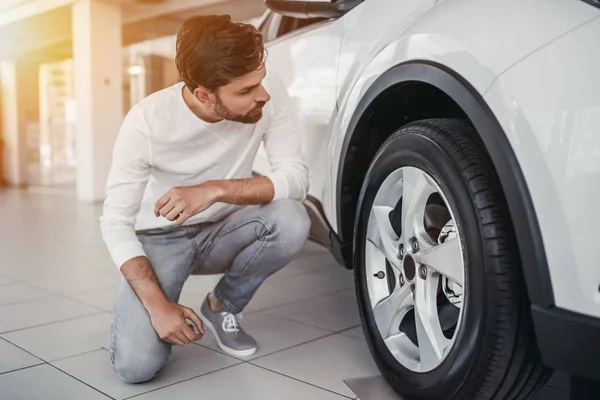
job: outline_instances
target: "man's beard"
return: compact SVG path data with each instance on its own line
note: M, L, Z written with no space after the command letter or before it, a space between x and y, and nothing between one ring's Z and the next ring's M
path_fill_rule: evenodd
M223 104L219 96L216 96L216 100L214 110L220 117L226 120L237 122L245 124L254 124L258 122L262 117L262 111L257 113L256 111L263 108L266 103L264 102L258 103L251 111L246 114L238 114L231 111Z

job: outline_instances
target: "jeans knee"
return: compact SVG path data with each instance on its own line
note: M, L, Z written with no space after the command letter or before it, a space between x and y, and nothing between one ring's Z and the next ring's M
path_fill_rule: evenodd
M166 363L166 359L153 358L142 355L130 355L125 357L116 357L113 364L113 368L118 377L125 382L134 384L137 383L143 383L151 380L156 376L158 372L162 370Z
M309 235L311 226L311 220L305 207L301 202L290 200L279 200L271 203L272 207L271 212L267 215L267 219L272 226L278 241L282 248L286 249L291 253L297 253L302 249Z

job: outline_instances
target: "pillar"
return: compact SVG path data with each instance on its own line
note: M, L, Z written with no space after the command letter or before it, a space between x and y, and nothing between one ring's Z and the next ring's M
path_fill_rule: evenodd
M3 162L2 168L4 181L11 186L25 186L28 182L28 167L27 128L29 123L35 123L37 119L35 113L37 104L30 104L37 101L37 66L29 65L25 62L18 60L14 61L3 61L0 65L2 108L2 127L1 127L3 146L2 158Z
M76 104L76 127L77 199L85 201L103 201L105 194L105 186L112 158L113 145L123 119L122 56L121 10L117 4L98 0L80 0L73 5L72 12L75 96Z

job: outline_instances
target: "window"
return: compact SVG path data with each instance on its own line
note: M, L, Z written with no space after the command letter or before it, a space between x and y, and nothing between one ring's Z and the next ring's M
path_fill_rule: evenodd
M258 29L263 36L265 42L269 42L297 30L319 22L326 21L328 18L317 18L303 19L284 16L280 14L268 11L268 15L265 16Z
M327 18L319 18L301 19L284 16L282 19L278 32L277 37L280 37L299 29L327 20Z

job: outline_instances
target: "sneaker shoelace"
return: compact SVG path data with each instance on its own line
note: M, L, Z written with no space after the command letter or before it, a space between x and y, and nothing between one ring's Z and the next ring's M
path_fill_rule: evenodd
M224 332L232 333L236 333L236 335L239 331L239 325L236 316L230 313L223 313L224 318L222 322L222 328Z

